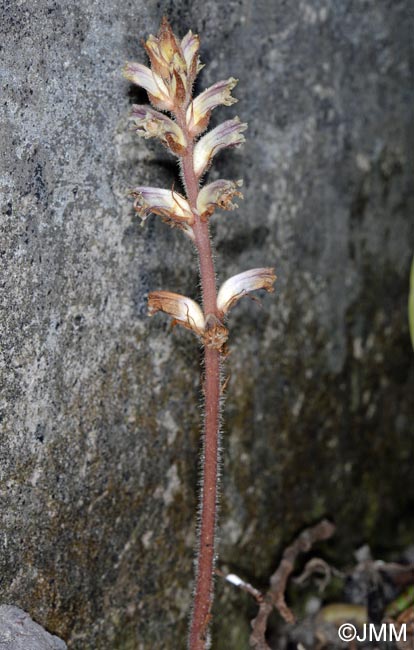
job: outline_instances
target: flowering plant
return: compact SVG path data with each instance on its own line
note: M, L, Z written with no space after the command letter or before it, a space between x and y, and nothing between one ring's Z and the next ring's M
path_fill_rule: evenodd
M241 146L245 140L243 133L248 126L237 117L228 120L206 133L212 110L219 105L229 106L238 101L230 94L238 81L232 77L216 83L193 98L193 83L202 66L199 59L199 37L190 31L179 41L164 17L157 37L151 34L144 45L152 67L133 62L125 64L124 77L147 91L152 107L145 105L133 105L130 119L131 125L137 134L145 138L157 137L179 161L185 196L174 190L137 186L131 191L136 212L144 220L152 213L160 216L168 225L180 229L192 242L198 252L202 293L202 306L192 299L169 291L155 291L149 294L148 307L150 316L160 311L171 317L174 322L190 330L197 336L204 348L204 385L205 419L204 423L200 529L198 537L198 549L194 599L188 646L190 650L203 650L209 646L208 632L213 596L213 576L215 557L215 534L217 517L218 459L221 398L221 363L226 354L228 331L225 320L230 309L244 296L258 289L272 292L275 279L274 269L267 267L248 270L225 281L217 292L215 272L209 228L209 219L217 209L232 210L238 206L233 201L236 197L243 198L240 189L242 182L220 179L200 187L202 179L212 163L214 156L222 149Z

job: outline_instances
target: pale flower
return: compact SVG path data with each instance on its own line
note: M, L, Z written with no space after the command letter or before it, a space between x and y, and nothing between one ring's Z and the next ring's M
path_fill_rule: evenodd
M245 139L242 133L247 129L247 123L241 123L239 118L237 117L221 124L203 136L196 144L194 150L194 168L195 174L199 177L206 171L210 164L214 155L224 148L231 147L237 147L244 143Z
M192 88L192 85L198 73L204 66L200 62L198 54L200 45L199 37L190 30L183 38L181 42L181 46L183 54L187 67L187 83L189 92Z
M212 110L219 105L224 105L229 106L239 101L231 95L231 91L236 85L238 80L232 77L226 80L220 81L207 89L196 97L190 104L187 109L186 116L187 124L190 131L191 135L198 135L204 131L208 124Z
M148 299L148 311L150 316L154 315L156 312L161 311L172 317L174 322L194 331L197 335L202 337L205 329L205 319L201 307L193 300L182 295L167 291L156 291L150 293Z
M188 297L168 291L156 291L150 293L148 299L148 312L151 317L160 310L173 318L173 325L178 324L193 331L206 346L218 350L222 350L228 338L228 331L218 318L210 314L205 318L202 310L198 303Z
M180 194L172 190L142 186L137 186L131 192L131 196L135 197L134 206L135 210L144 222L149 214L153 213L161 216L169 225L177 227L185 231L188 236L193 239L194 235L191 226L194 222L194 216L186 199Z
M217 307L222 318L238 300L253 291L263 289L269 292L275 291L273 287L276 277L273 268L267 267L253 269L239 274L232 277L223 283L219 290L217 298Z
M147 139L153 137L158 137L175 155L182 155L186 147L186 141L183 133L180 127L171 119L164 114L151 108L146 105L133 105L130 119L137 134Z
M169 90L163 79L149 68L141 64L133 62L127 62L124 67L123 72L124 77L130 81L143 88L147 91L151 103L157 108L163 110L171 110L174 104L170 97Z
M233 210L239 206L231 201L235 197L243 198L242 194L238 189L242 184L241 180L235 182L223 179L219 179L203 187L198 194L197 203L197 209L203 221L213 214L216 208L227 210Z

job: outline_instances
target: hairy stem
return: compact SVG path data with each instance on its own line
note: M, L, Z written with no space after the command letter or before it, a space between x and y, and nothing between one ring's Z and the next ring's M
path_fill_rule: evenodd
M213 596L213 580L215 549L215 537L217 509L218 473L218 446L220 415L220 351L204 346L205 376L204 381L205 418L203 437L202 472L200 524L194 600L189 638L189 650L204 650L206 646ZM196 208L199 186L193 164L193 140L189 135L184 113L176 113L177 121L185 134L188 144L187 150L181 158L183 178L189 203L195 218L193 227L196 248L198 253L203 300L203 308L206 319L211 315L217 317L217 291L214 264L208 223L201 221Z
M189 644L190 650L203 650L206 646L207 634L213 598L213 579L215 548L215 539L218 475L218 441L220 398L220 351L205 347L205 382L204 386L205 400L205 417L202 461L203 465L201 505L201 517L198 546L197 569L194 601L190 631Z

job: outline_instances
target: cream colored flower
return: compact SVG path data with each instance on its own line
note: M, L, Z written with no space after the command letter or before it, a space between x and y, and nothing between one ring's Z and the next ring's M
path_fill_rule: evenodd
M231 77L226 80L218 82L201 93L192 101L187 109L186 116L187 124L190 131L191 135L198 135L206 129L209 121L212 110L219 105L224 105L229 106L239 101L231 95L231 91L236 85L238 80Z
M203 187L198 194L197 203L197 209L202 220L206 219L212 215L216 208L227 210L233 210L239 206L231 201L235 196L243 198L242 194L238 189L242 184L241 180L235 182L222 179L220 179Z
M194 218L187 200L180 194L172 190L151 187L139 186L131 190L131 195L135 198L134 207L140 217L145 221L149 214L153 213L161 216L169 225L181 228L192 240L194 236L191 226L194 222Z
M193 34L191 30L182 38L181 47L187 67L187 80L190 91L194 80L199 72L204 66L201 64L198 56L200 44L198 35Z
M182 295L166 291L156 291L149 294L148 303L148 311L150 316L154 315L156 312L161 311L173 318L175 322L185 327L194 331L198 336L202 337L205 329L205 319L201 307L193 300Z
M158 137L164 144L168 146L173 153L177 155L182 155L186 147L186 141L183 133L180 127L174 121L163 114L145 105L133 105L130 119L137 134L147 139L153 137Z
M238 300L253 291L263 289L269 292L274 292L273 286L276 279L274 269L270 267L253 269L234 276L223 283L218 293L217 300L217 307L222 318Z
M149 68L141 64L133 62L127 62L124 67L123 72L124 77L130 81L143 88L147 91L151 103L157 108L163 110L170 110L174 107L174 103L170 96L169 89L161 77Z
M202 137L197 143L194 149L194 171L199 178L208 168L211 163L212 159L221 149L229 147L237 147L244 143L245 139L242 134L247 128L247 123L241 123L239 118L237 117L221 124Z
M186 328L191 330L197 335L204 345L213 349L222 350L228 338L228 330L217 317L210 315L205 319L203 312L198 303L191 299L182 295L166 291L158 291L149 293L148 302L148 312L151 317L160 310L173 318L173 324L179 324Z

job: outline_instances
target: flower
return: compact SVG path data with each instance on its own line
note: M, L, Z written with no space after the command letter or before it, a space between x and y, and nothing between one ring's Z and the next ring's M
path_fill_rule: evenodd
M217 306L220 316L223 317L238 300L254 290L263 289L269 292L274 292L273 286L276 279L274 269L270 267L258 268L249 270L234 276L223 283L219 290L217 298Z
M131 195L135 198L134 205L135 210L144 222L149 214L153 213L161 216L169 225L181 228L188 235L192 238L194 238L193 232L191 226L194 222L194 217L187 201L182 195L172 190L151 187L139 186L131 190Z
M174 104L170 96L169 90L167 86L159 75L153 72L147 67L141 64L133 62L127 62L124 67L123 74L125 78L139 86L144 88L147 92L151 103L157 108L163 110L171 110Z
M174 104L181 103L185 100L187 92L187 65L179 42L172 30L167 19L164 16L157 36L150 35L144 45L150 59L152 70L162 78L169 90L170 97Z
M187 80L188 90L191 90L194 81L198 73L204 66L200 62L198 54L200 44L198 35L193 34L191 30L182 38L181 45L184 58L186 62L187 70Z
M187 109L186 116L187 124L190 131L191 135L198 135L206 129L209 121L212 109L219 105L224 105L229 106L239 101L231 95L231 91L239 81L232 77L226 80L220 81L207 89L196 97L190 104Z
M232 210L238 207L237 204L231 202L235 196L243 198L242 194L237 188L243 184L241 180L235 182L223 179L219 179L203 187L198 194L197 203L197 209L203 221L212 215L217 207L226 210Z
M182 295L166 291L157 291L149 293L148 304L148 311L150 316L154 315L156 312L161 311L172 317L174 322L194 331L198 336L202 336L205 328L205 319L201 307L193 300Z
M152 69L165 80L169 81L174 70L181 71L186 70L186 65L180 45L165 16L162 20L159 31L157 36L150 35L144 45L150 60Z
M228 147L237 147L244 143L245 139L241 133L247 129L247 123L241 123L239 118L237 117L221 124L202 137L197 143L194 149L194 171L199 178L207 169L211 163L213 156L222 149Z
M211 314L205 319L202 309L197 302L185 296L167 291L156 291L150 293L148 299L148 312L151 317L160 310L173 318L173 325L178 324L193 331L201 340L203 344L214 349L222 349L226 342L228 337L228 330L220 321L217 317Z
M144 44L152 68L133 62L126 63L123 73L126 78L145 89L152 104L158 109L172 111L178 106L183 105L187 106L195 78L202 66L199 61L199 38L190 31L186 35L180 42L173 32L168 21L164 16L157 36L150 35Z
M147 139L153 137L158 137L175 155L181 155L185 150L187 144L183 133L181 129L174 121L163 114L145 105L133 105L130 119L137 134Z

